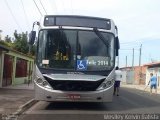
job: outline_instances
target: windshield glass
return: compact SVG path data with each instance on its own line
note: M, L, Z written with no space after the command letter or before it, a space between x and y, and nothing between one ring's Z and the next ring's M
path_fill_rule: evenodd
M114 38L113 34L104 32L101 32L101 36L102 35L104 39L102 39L93 31L72 30L67 30L51 29L49 30L42 30L39 32L37 61L37 65L40 67L46 68L63 69L70 69L78 71L89 71L106 70L111 69L114 65Z

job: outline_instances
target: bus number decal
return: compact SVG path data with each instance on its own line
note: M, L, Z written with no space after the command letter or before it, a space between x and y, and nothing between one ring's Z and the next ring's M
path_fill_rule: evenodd
M97 65L99 66L103 66L108 65L108 61L97 61Z

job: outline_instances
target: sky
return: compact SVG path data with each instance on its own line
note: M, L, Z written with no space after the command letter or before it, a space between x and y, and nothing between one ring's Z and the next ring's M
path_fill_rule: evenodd
M140 46L142 51L141 58L141 65L153 62L160 61L160 54L157 53L160 51L160 19L160 0L0 0L0 30L2 30L1 35L3 37L7 35L13 36L15 28L19 33L27 31L31 31L33 22L41 20L41 14L43 15L47 14L54 15L80 15L100 17L113 19L118 28L119 32L120 48L119 60L119 64L121 67L130 66L134 63L134 64L134 66L139 65ZM39 12L35 4L36 3L41 12ZM133 61L133 47L134 49L134 62ZM127 60L125 59L127 55Z

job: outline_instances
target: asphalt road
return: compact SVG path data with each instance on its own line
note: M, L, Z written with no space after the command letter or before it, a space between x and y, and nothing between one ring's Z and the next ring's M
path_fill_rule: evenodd
M113 98L113 102L109 103L61 103L39 102L33 106L17 119L20 120L93 120L118 119L129 119L127 120L134 119L139 119L137 118L143 119L147 119L147 120L151 119L158 120L160 119L160 115L158 116L154 114L160 114L160 95L154 95L156 94L150 95L149 93L134 89L125 88L121 88L120 92L120 96L114 96Z

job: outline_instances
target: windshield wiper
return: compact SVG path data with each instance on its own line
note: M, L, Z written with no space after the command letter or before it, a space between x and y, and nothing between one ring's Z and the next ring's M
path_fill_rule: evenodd
M109 44L107 40L105 38L101 33L100 30L99 32L97 28L94 28L93 30L100 39L107 47L108 48L109 48Z

